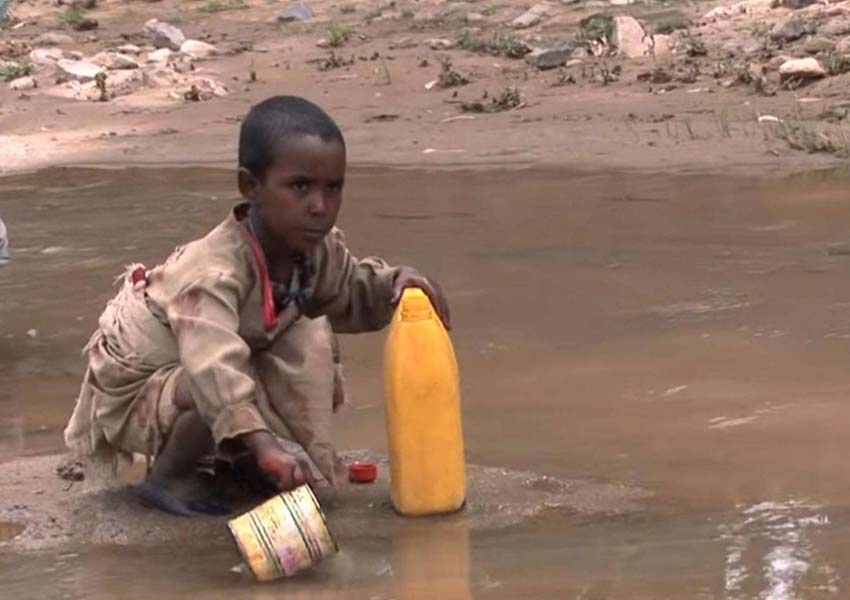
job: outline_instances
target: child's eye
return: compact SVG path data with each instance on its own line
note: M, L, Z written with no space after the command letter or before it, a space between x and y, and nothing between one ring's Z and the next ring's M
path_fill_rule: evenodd
M304 193L308 191L309 187L309 183L305 181L297 181L290 184L290 186L295 192L300 193Z
M328 190L332 192L337 193L341 191L343 187L343 183L341 182L336 182L328 185Z

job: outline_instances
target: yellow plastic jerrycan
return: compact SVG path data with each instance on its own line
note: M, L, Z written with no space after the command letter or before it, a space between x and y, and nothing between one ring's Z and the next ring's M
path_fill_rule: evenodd
M450 338L433 306L422 290L413 288L405 290L394 316L386 343L384 361L385 401L391 469L391 495L396 510L407 517L448 513L460 509L465 502L466 484L458 367Z

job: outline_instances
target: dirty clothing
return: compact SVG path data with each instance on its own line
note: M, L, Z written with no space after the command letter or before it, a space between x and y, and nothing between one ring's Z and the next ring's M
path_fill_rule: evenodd
M392 317L392 287L397 271L377 258L358 260L350 254L339 231L334 229L312 253L299 260L286 294L277 298L260 245L243 223L249 207L240 204L229 217L205 237L177 249L164 263L148 272L138 265L129 267L120 290L100 317L97 329L85 349L88 366L74 412L64 434L67 446L78 453L113 458L119 452L156 456L177 416L173 395L181 373L185 372L200 415L209 425L217 446L240 435L263 430L298 443L331 485L340 480L340 465L330 441L330 420L334 398L334 331L354 333L382 329Z

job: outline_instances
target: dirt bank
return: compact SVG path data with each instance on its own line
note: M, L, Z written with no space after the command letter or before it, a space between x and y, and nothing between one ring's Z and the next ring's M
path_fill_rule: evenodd
M0 85L0 173L60 164L100 163L121 164L233 163L239 119L253 102L278 93L302 94L319 102L340 121L349 139L353 163L427 166L549 164L586 169L634 169L658 171L790 172L841 164L848 144L844 130L850 61L845 55L849 4L810 6L797 10L758 0L720 7L703 1L681 6L655 2L618 6L595 0L544 5L529 27L518 28L514 21L528 6L515 3L401 1L382 4L318 0L309 4L315 15L307 22L281 23L275 19L287 4L237 0L136 2L98 0L91 10L76 10L45 0L21 0L13 6L17 24L3 31L0 52L9 79L30 63L34 90L29 82ZM150 55L161 42L146 24L153 18L172 24L187 37L210 43L214 51ZM779 75L783 63L805 56L817 61L826 72L814 79ZM531 48L561 49L560 67L544 71L520 58ZM69 75L67 64L78 58L105 66L104 100L92 74ZM801 30L776 38L789 16L802 18ZM641 22L588 21L596 13L611 17L635 15ZM453 66L443 84L469 84L443 88L436 82L447 60ZM97 20L98 28L76 32L81 17Z

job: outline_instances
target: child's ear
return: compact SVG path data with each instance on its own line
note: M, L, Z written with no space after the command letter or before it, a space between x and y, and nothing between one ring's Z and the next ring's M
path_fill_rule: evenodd
M255 176L254 174L244 167L240 167L238 173L238 187L242 197L249 201L254 201L260 184L259 180Z

